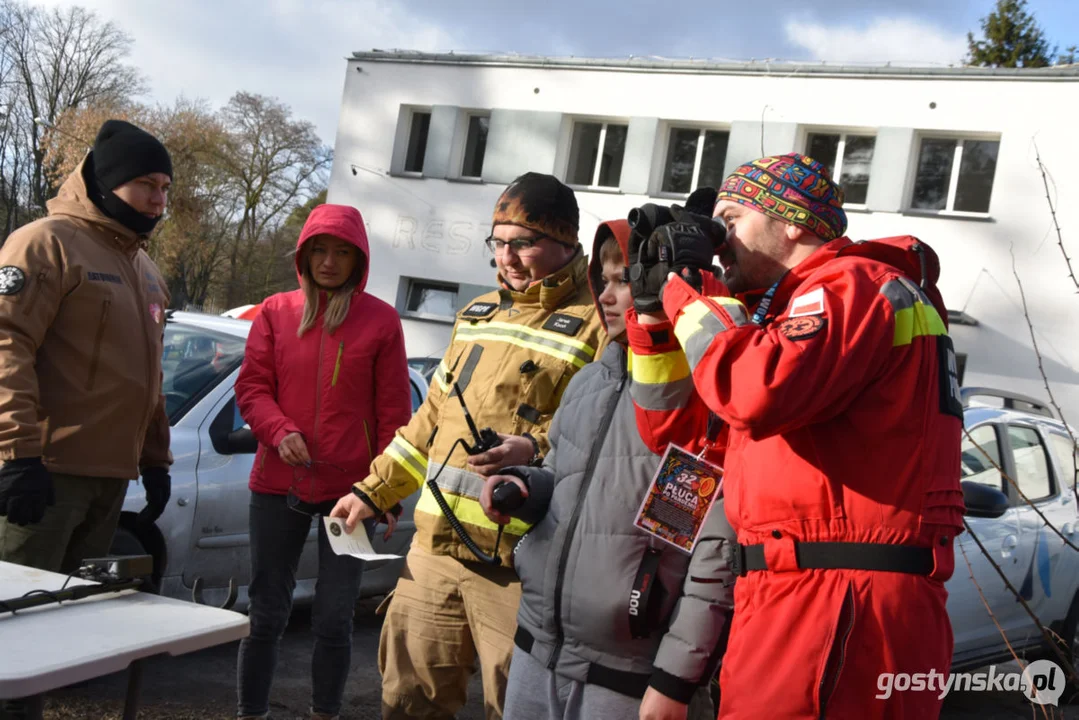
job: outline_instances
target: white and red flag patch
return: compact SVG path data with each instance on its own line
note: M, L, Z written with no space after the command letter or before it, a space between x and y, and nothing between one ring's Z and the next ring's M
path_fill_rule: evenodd
M793 299L791 305L791 309L788 317L798 317L823 314L825 309L823 288L818 288Z

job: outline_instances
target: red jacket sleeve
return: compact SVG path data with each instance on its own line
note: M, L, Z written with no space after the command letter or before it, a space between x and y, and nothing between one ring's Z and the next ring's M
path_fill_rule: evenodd
M634 404L638 430L645 444L656 454L662 454L671 443L694 453L709 445L708 459L722 466L727 430L725 426L711 442L707 437L710 411L694 387L687 359L675 336L674 327L670 322L648 325L639 324L635 310L631 307L626 315L629 346L630 393Z
M674 318L676 335L685 352L697 390L706 404L732 427L748 433L755 441L827 419L841 412L875 374L880 372L892 348L896 324L890 303L879 291L884 281L848 265L822 272L799 288L800 298L819 291L820 311L791 318L783 316L764 328L750 322L746 308L733 298L705 298L680 279L670 281L664 291L664 306L668 316Z
M241 415L250 426L259 442L274 449L287 434L300 431L297 425L283 413L277 401L277 382L275 366L274 332L270 318L273 309L264 304L255 319L247 339L244 360L235 387L237 403Z
M376 455L382 453L393 439L397 430L407 425L411 418L411 386L402 327L400 320L396 315L387 315L387 325L389 330L379 349L376 361L375 405L376 417L375 437L377 442Z

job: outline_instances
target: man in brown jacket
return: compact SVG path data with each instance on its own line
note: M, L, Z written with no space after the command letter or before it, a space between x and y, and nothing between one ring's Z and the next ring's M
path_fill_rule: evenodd
M148 502L139 520L153 522L163 511L170 495L170 434L162 387L161 365L165 314L169 299L163 276L144 250L146 240L165 210L172 172L170 154L155 137L127 122L110 120L101 127L92 150L48 204L48 216L15 231L0 248L0 463L0 560L66 573L77 569L83 559L108 554L129 481L142 475Z

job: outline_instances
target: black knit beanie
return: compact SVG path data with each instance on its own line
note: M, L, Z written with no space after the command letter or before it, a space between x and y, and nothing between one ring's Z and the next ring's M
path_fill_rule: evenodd
M155 173L162 173L172 178L172 165L168 151L157 138L132 124L121 120L108 120L100 128L93 147L96 174L102 190L111 190L136 178Z
M86 163L84 177L92 200L104 213L140 235L147 235L153 230L160 218L150 218L137 211L112 192L116 188L134 179L154 173L162 173L172 177L171 159L166 148L157 138L132 124L121 120L108 120L101 127L96 137L92 152Z

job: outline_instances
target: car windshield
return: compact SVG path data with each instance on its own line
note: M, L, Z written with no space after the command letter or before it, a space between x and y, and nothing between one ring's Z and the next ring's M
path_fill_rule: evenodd
M163 390L166 400L166 408L170 423L175 424L184 413L242 361L245 345L243 338L183 324L169 323L165 330L162 364L163 372Z

